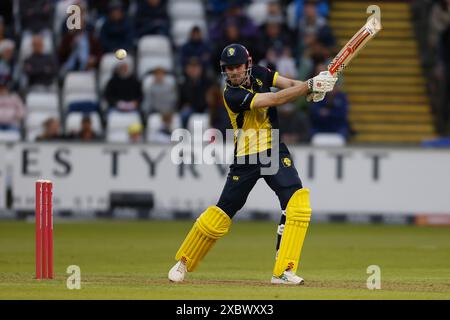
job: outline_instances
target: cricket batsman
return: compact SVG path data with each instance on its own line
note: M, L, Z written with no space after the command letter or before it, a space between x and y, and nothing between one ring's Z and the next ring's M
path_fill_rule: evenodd
M322 100L327 92L332 90L337 79L327 71L322 72L305 82L286 78L267 68L252 64L252 59L246 48L239 44L232 44L225 47L221 55L220 65L226 84L223 95L224 101L234 132L234 159L231 165L223 191L216 205L208 207L197 219L175 256L177 262L170 270L168 276L169 280L175 282L183 281L187 272L192 272L213 246L216 241L228 233L234 216L244 205L250 192L259 178L263 178L267 184L277 195L282 212L277 232L276 257L271 283L294 285L304 284L304 280L296 274L303 244L311 216L309 190L303 187L286 145L277 139L272 140L271 130L278 129L277 107L287 103L305 95L316 102ZM255 155L258 160L261 153L270 154L273 148L277 153L278 169L275 174L261 175L261 169L268 165L259 161L249 163L248 158ZM281 90L271 93L271 86ZM268 130L269 134L261 134Z

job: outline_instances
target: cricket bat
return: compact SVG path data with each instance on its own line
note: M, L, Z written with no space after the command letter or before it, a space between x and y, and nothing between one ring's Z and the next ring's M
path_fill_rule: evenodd
M346 44L331 62L328 66L328 71L334 76L338 76L339 73L342 72L345 67L348 66L352 59L356 57L359 51L382 29L380 15L380 9L377 5L372 5L367 8L367 13L374 12L367 20L365 24Z

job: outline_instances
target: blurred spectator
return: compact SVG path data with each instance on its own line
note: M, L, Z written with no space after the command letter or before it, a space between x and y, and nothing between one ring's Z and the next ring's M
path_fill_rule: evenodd
M286 77L295 79L298 78L298 72L296 64L289 46L286 46L280 50L276 50L273 48L268 48L265 59L261 60L259 64L273 70L277 71L282 75Z
M87 0L88 4L88 6L93 13L97 18L104 17L108 15L109 7L111 0ZM120 3L123 7L125 12L126 11L127 11L130 5L130 0L121 0Z
M192 113L204 113L207 107L206 95L211 86L211 82L204 76L203 67L197 58L191 58L185 68L184 80L182 82L179 89L180 95L180 113L183 127L186 127L189 118Z
M328 25L326 19L318 14L315 3L313 2L307 2L304 7L304 16L300 19L299 24L300 35L303 39L306 35L307 36L313 35L324 47L329 48L333 48L335 45L335 39L330 27Z
M257 63L262 58L257 41L250 41L242 37L238 24L235 23L235 21L230 21L224 26L223 30L224 34L220 41L216 42L216 45L213 56L213 62L215 62L215 66L214 70L219 72L219 64L220 58L223 48L232 43L238 43L244 45L249 51L252 56L254 63Z
M278 54L281 54L284 48L292 43L292 40L282 24L282 20L279 18L270 18L262 27L262 33L261 38L259 42L260 50L264 52L270 48L272 48L276 50Z
M439 133L448 134L450 130L450 0L441 0L435 2L431 10L430 19L429 45L431 50L434 64L434 69L432 75L435 81L430 81L430 90L432 94L432 102L434 106L434 110L437 114L437 125Z
M184 67L190 59L190 58L195 57L199 59L203 65L204 69L208 67L210 63L210 49L208 44L204 41L201 29L197 26L192 28L189 39L181 48L181 65Z
M0 41L1 41L7 38L13 38L13 34L9 31L13 28L8 28L8 26L3 16L1 14L0 16ZM3 15L3 13L1 10L0 13L1 11Z
M269 21L278 21L283 24L287 21L284 20L286 20L283 13L282 7L279 1L275 0L270 0L267 5L267 17Z
M132 72L128 63L126 62L121 62L117 65L112 77L107 83L105 91L105 96L110 108L122 111L140 111L140 103L142 99L141 85L139 81Z
M276 64L276 70L282 75L289 78L296 79L297 77L297 70L294 58L293 58L291 50L289 46L285 46L282 50L281 54L278 58Z
M430 25L430 31L429 40L431 47L436 48L440 45L441 37L446 30L450 27L450 1L444 0L435 1L432 7L429 19Z
M21 122L25 115L25 108L23 103L20 97L15 93L10 93L8 86L10 82L10 78L9 74L0 74L0 129L19 129Z
M64 23L65 31L58 49L59 59L61 66L61 74L63 75L71 71L83 71L96 68L98 65L102 55L102 49L100 43L96 37L94 27L86 21L88 20L86 9L82 7L81 29L67 30Z
M348 139L350 134L350 129L348 121L349 102L346 94L340 90L340 84L336 83L334 90L328 93L322 101L311 104L310 112L311 122L311 135L318 133L336 133L341 134L344 138Z
M24 62L24 70L27 77L28 82L28 86L35 87L30 89L40 88L44 88L48 90L54 83L55 77L56 79L57 68L55 59L52 55L44 53L44 48L43 37L39 34L35 34L32 39L32 52L31 56L27 58Z
M13 0L7 0L5 1L0 1L0 20L4 20L2 22L7 26L9 26L13 24L14 15L13 12Z
M80 140L84 142L95 141L99 140L98 136L93 129L91 117L87 114L85 115L84 115L81 121L81 130L78 132L72 133L72 138L76 140Z
M224 13L228 7L229 5L229 1L217 0L208 0L206 9L216 17Z
M143 128L142 124L138 123L132 123L128 128L129 141L132 143L138 143L143 141Z
M218 65L217 61L220 61L220 58L223 48L232 43L239 43L245 46L248 45L241 36L240 31L237 25L233 23L228 23L224 28L222 37L216 41L211 42L216 44L216 47L214 48L213 61ZM215 70L219 70L218 66Z
M298 79L306 79L310 78L313 74L314 68L314 61L308 54L304 53L299 59Z
M444 114L444 121L446 122L446 126L447 134L450 135L450 27L447 27L446 31L443 33L442 40L442 53L445 70L446 80L446 96L443 101L444 105L443 104Z
M329 13L329 7L328 0L294 0L295 2L295 15L296 21L299 21L304 15L305 7L305 3L309 4L314 5L316 10L320 16L324 17L328 17Z
M19 0L19 7L20 19L22 31L26 31L27 30L35 33L41 31L45 29L52 29L53 16L54 8L54 1L50 0Z
M160 67L153 71L154 81L148 93L149 101L149 106L148 110L151 112L172 113L176 111L177 97L176 87L168 80L165 68Z
M170 21L167 10L167 6L166 1L158 0L138 0L137 11L134 19L135 21L135 25L136 33L138 37L149 34L160 34L168 36L169 34L169 21Z
M223 37L225 33L225 28L231 24L236 26L240 31L243 38L248 39L254 39L258 36L259 30L250 18L244 13L242 9L243 1L231 1L224 15L212 22L209 33L211 41L216 42L223 40Z
M289 103L279 107L278 110L278 117L280 125L279 133L281 139L284 143L291 144L299 143L308 141L310 132L309 120L304 112L300 111L296 107L293 103Z
M331 51L318 41L314 34L308 34L304 36L303 42L305 49L302 54L300 61L300 68L301 70L299 76L303 74L303 78L307 78L312 75L313 71L321 64L325 63L329 60L331 55Z
M118 1L111 1L109 8L109 12L108 17L104 23L101 29L100 34L100 41L102 48L104 52L113 52L118 49L122 48L128 51L132 49L133 45L133 38L134 34L132 25L129 19L125 15L122 4Z
M266 67L273 70L277 70L277 65L278 55L277 51L273 48L268 48L266 52L265 58L261 60L260 61L258 64Z
M15 53L15 42L9 39L5 39L0 41L0 74L9 74L12 82L11 85L12 88L16 88L16 85L18 81L19 75L19 71L16 64Z
M53 118L48 118L43 124L43 133L35 139L37 140L35 141L46 141L63 140L67 138L62 134L61 133L60 123L58 119L51 117Z
M6 27L5 25L3 16L0 16L0 41L4 40L5 38L6 40Z
M206 2L207 10L211 12L216 15L221 14L222 14L231 7L235 5L247 6L253 1L251 0L229 0L225 1L221 0L207 0Z

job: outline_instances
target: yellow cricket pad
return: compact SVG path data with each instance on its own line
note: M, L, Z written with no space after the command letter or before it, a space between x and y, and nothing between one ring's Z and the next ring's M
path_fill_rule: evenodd
M277 258L275 265L273 274L276 276L280 276L287 268L291 269L295 272L297 269L303 244L309 224L311 216L311 211L309 195L309 189L299 189L291 197L286 208L286 221Z
M175 258L177 261L184 260L189 272L194 271L196 267L218 239L227 234L231 225L231 219L223 210L216 206L209 206L198 218L190 231L176 254Z

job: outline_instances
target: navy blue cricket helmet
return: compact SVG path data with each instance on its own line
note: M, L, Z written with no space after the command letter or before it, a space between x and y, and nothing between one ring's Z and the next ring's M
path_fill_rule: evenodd
M220 60L220 64L221 72L227 81L229 83L225 69L226 66L234 65L238 65L245 64L246 66L246 74L245 81L249 75L250 77L251 67L251 57L247 49L243 45L234 43L227 46L223 49Z

